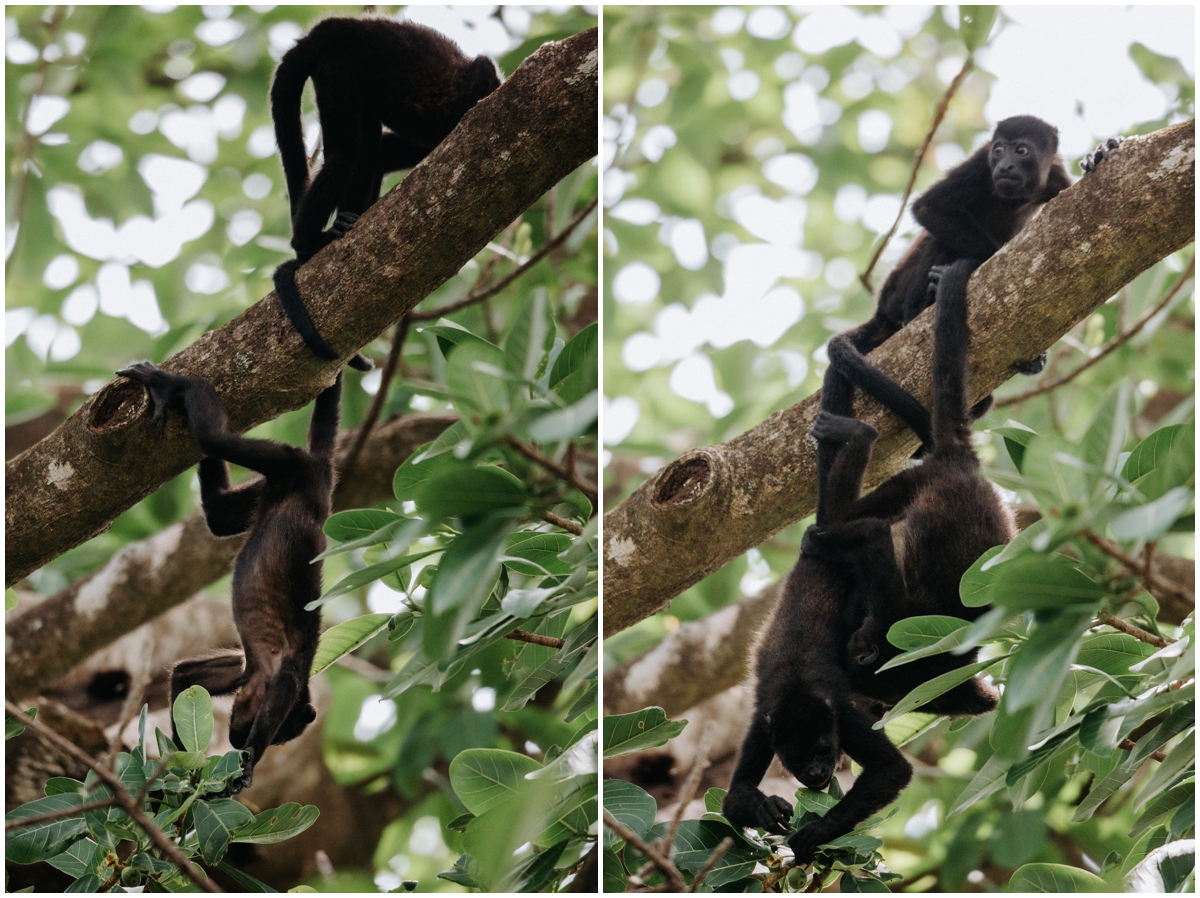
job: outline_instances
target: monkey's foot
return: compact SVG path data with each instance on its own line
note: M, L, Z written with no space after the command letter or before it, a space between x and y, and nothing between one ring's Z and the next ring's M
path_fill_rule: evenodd
M989 394L969 409L969 419L972 423L978 420L990 410L994 402L994 397Z
M823 528L812 524L805 532L802 538L801 549L802 555L821 558L830 534Z
M1047 353L1043 352L1034 359L1016 363L1013 366L1019 373L1030 376L1040 373L1045 367L1047 360Z
M873 440L877 435L877 430L866 422L853 418L835 414L823 409L818 415L810 432L812 436L820 442L840 444L856 439L866 439Z
M1087 154L1083 161L1080 163L1082 170L1086 173L1093 171L1102 161L1110 156L1112 150L1115 150L1124 141L1124 137L1113 137L1100 144L1094 152Z
M327 233L333 235L335 239L340 239L347 233L360 216L358 213L343 211L337 214L332 224Z
M187 377L166 372L149 362L139 362L116 372L118 376L123 376L144 386L149 394L153 408L152 423L156 425L164 421L167 409L173 405L182 407L182 400L187 384Z

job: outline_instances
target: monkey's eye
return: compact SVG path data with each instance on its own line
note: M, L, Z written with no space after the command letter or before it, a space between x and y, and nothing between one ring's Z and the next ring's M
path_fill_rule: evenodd
M998 156L1003 154L1004 150L1003 146L996 146L993 150L993 154Z
M1015 151L1020 155L1026 155L1028 152L1028 148L1024 146L1018 146Z

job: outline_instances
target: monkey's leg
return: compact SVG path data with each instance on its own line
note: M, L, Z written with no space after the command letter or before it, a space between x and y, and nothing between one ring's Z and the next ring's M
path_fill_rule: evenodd
M210 695L220 695L232 693L242 684L245 671L245 656L240 650L230 649L214 652L202 657L179 662L172 668L170 679L170 696L172 710L179 694L191 686L198 685L206 689ZM178 738L174 717L172 712L172 737L176 744L183 747Z
M337 72L326 69L313 75L313 83L316 91L324 151L323 165L302 198L292 222L292 247L300 254L307 256L314 254L337 238L324 230L329 218L344 199L360 152L361 120L364 114L356 85Z
M381 174L385 174L414 167L428 155L430 149L419 146L406 140L399 134L389 131L385 131L382 136L380 166Z
M967 314L967 283L977 264L972 260L962 260L941 268L937 275L937 300L935 307L933 375L934 395L933 425L934 449L931 457L966 458L976 459L970 444L971 433L967 389L967 368L970 337Z
M929 412L906 390L870 363L859 349L848 340L836 337L829 342L830 369L834 369L855 386L878 400L900 417L921 439L924 444L929 445L933 439Z
M760 827L778 835L786 835L792 815L791 804L777 796L766 796L758 787L774 756L771 740L770 725L760 713L756 712L741 748L737 765L727 794L722 803L722 813L733 825L741 827Z
M933 713L948 716L975 716L990 712L996 708L999 700L999 693L992 687L974 677L915 710L927 713ZM898 673L903 670L903 666L894 670ZM913 688L920 683L914 683Z
M827 473L819 483L817 517L819 526L836 523L842 519L845 507L856 500L861 492L862 481L877 437L875 428L863 421L821 410L811 432L818 442L818 459L823 451L829 457Z
M340 214L349 213L359 216L378 200L382 181L381 158L382 127L378 119L369 115L363 115L358 143L359 149L350 180L337 208Z
M871 721L861 710L842 700L837 706L842 749L862 766L862 771L847 795L821 819L806 824L789 840L798 866L811 863L818 847L848 833L861 822L896 799L911 779L912 768L883 732L872 729Z
M258 480L235 489L231 487L226 463L223 459L204 457L199 464L199 476L202 507L209 530L215 536L222 537L240 534L248 530L263 490L264 482Z
M854 386L835 365L831 363L826 371L821 391L821 410L835 415L850 417ZM889 322L877 314L863 324L830 340L831 350L835 341L845 341L854 346L867 347L861 351L868 351L886 340L897 329ZM825 444L818 440L818 497L817 524L823 526L829 506L820 502L820 496L825 491L838 448L835 443Z

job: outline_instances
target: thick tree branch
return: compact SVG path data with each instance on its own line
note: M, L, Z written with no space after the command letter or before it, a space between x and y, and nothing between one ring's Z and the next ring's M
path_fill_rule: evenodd
M970 372L972 402L993 391L1014 373L1013 365L1035 357L1143 270L1194 240L1195 178L1194 121L1128 140L1094 172L1053 200L1021 234L978 270L970 285L973 343ZM776 532L810 513L815 505L815 451L809 434L820 400L814 396L724 444L694 449L664 467L604 518L604 633L609 636L666 607L673 597ZM921 400L930 398L931 308L870 356L873 362ZM866 484L868 489L899 469L917 445L916 437L878 403L860 397L853 412L879 429L880 437Z
M465 115L459 127L394 190L367 211L347 236L326 248L298 272L297 284L319 333L343 354L342 362L324 362L305 349L273 294L164 363L169 370L209 378L221 396L234 430L241 431L305 404L332 383L343 362L457 272L497 234L559 180L594 156L597 148L597 31L593 29L540 48L494 93ZM149 427L145 390L121 378L98 391L54 433L6 465L6 583L11 584L68 549L103 531L112 519L198 460L200 454L181 417L173 414L165 432Z
M6 694L13 699L35 694L100 649L149 620L183 602L205 586L225 575L242 543L242 538L217 539L209 531L199 511L144 540L129 544L99 570L27 610L14 613L6 620ZM417 415L400 417L374 429L354 476L338 484L334 497L334 510L366 506L392 496L392 474L413 451L435 438L457 418L451 415ZM339 462L346 457L357 431L342 433L337 449Z

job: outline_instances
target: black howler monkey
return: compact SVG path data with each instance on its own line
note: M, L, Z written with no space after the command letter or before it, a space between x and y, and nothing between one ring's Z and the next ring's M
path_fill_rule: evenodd
M818 821L809 822L788 840L798 864L810 863L818 846L845 834L898 796L911 777L911 767L883 733L872 728L879 707L893 704L923 681L973 661L974 655L939 655L875 676L874 671L896 651L887 649L886 631L899 618L929 614L978 616L961 605L958 588L963 572L988 548L1009 541L1015 533L1011 515L989 482L977 475L978 461L971 446L966 377L968 335L964 285L973 267L960 261L940 275L935 332L933 442L923 464L895 475L866 496L857 495L877 434L868 423L822 411L813 430L820 448L828 450L833 461L819 491L818 525L805 533L800 561L791 573L759 652L756 709L723 809L732 823L786 834L792 808L783 798L765 796L757 787L774 754L805 785L820 789L830 780L842 750L864 767L847 796ZM997 692L973 678L922 706L922 710L945 715L979 715L996 707Z
M974 270L1017 234L1039 208L1072 183L1057 153L1058 138L1056 128L1033 116L1015 116L999 122L989 144L979 148L913 203L913 216L924 229L882 285L874 315L869 321L830 340L828 350L830 361L822 388L821 409L840 415L848 415L854 385L883 402L912 428L927 446L932 438L929 415L914 397L894 385L863 357L880 345L934 301L929 279L931 268L969 259ZM1016 367L1023 373L1036 374L1045 365L1045 354ZM971 410L972 418L979 418L992 405L990 396ZM828 448L818 455L819 470L831 464Z
M233 566L232 609L243 650L223 650L178 663L171 672L170 703L187 687L199 684L215 695L236 692L230 724L230 744L244 751L243 774L230 788L233 793L251 784L254 766L269 745L285 743L299 735L317 716L309 695L309 674L319 638L320 612L304 609L321 594L322 565L311 560L325 548L323 525L330 512L334 475L332 456L337 433L342 376L315 399L307 450L266 440L246 438L230 431L222 404L209 381L166 372L149 363L138 363L117 373L145 386L153 403L153 422L162 422L169 408L185 412L191 433L207 456L199 464L202 508L210 531L219 538L249 532ZM254 470L264 477L231 489L227 461Z
M381 17L333 18L321 20L284 55L276 71L270 93L272 116L289 194L294 248L298 261L280 266L275 277L276 293L297 330L316 354L327 359L339 358L315 330L295 286L295 269L319 250L344 234L362 212L377 200L384 174L415 166L451 132L466 112L500 85L496 64L485 56L469 59L454 42L428 27ZM302 88L309 78L314 84L324 146L324 164L310 183L300 116ZM370 367L358 356L351 364L362 371ZM328 231L325 224L336 211L336 222Z

